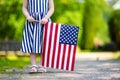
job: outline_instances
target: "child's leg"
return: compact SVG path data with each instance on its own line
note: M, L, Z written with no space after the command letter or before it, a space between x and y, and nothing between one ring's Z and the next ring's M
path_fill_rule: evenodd
M38 55L34 53L30 53L30 57L31 65L36 65L36 55Z
M29 72L29 73L33 73L37 72L37 68L36 61L36 55L38 55L34 53L30 53L30 57L31 65Z

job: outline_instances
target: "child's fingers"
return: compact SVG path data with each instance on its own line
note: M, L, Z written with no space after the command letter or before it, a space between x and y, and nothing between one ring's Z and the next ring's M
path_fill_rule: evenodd
M41 21L41 24L45 24L47 22L45 21Z
M41 20L35 20L35 22L41 22Z

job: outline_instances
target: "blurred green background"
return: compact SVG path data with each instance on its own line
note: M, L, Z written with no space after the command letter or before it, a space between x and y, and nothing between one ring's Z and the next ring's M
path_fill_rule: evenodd
M120 49L120 11L119 7L115 7L115 5L120 4L120 1L118 0L58 0L54 0L55 7L55 11L52 17L51 17L53 22L56 22L66 24L76 25L80 27L79 32L78 41L78 45L81 50L91 50L89 51L99 50L110 51L108 50L115 51ZM22 12L22 4L23 0L0 0L0 41L7 41L12 40L21 41L22 37L22 32L24 27L25 17Z

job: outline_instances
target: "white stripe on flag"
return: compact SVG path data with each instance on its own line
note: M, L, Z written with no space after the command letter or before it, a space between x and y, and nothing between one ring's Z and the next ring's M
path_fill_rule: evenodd
M58 53L59 41L60 29L61 24L58 25L58 30L55 31L57 31L56 35L57 33L56 37L57 35L56 39L57 37L56 46L56 50L55 53L56 53L55 56L54 64L55 62L54 67L55 68L57 68L57 61Z
M69 45L66 45L66 50L64 54L65 54L64 63L64 70L66 70L67 60L68 55L68 51Z
M52 38L51 45L50 56L49 63L49 67L52 67L52 59L53 55L52 57L53 53L52 51L53 51L54 44L54 40L55 36L54 37L55 33L55 30L56 26L55 28L56 24L53 24L53 32L51 38L52 36L51 40Z
M72 64L73 52L74 46L71 46L71 49L70 53L71 51L70 55L70 59L69 70L71 70Z
M44 58L45 62L44 64L46 68L47 66L47 61L48 49L48 48L49 37L51 37L49 35L46 36L46 42L45 40L46 44L45 47L46 45L45 52L45 60ZM50 33L50 26L49 28L50 24L50 22L47 27L49 29L46 30L47 34L51 34Z
M50 57L51 56L53 55L49 53L51 52L51 48L52 47L51 44L53 36L52 37L53 29L53 24L52 22L50 26L47 27L50 27L49 39L47 40L49 41L48 44L48 49L47 54L48 52L47 59L47 67L49 67Z
M61 49L59 54L60 54L59 60L60 60L59 64L57 65L59 65L59 69L61 69L62 65L62 58L63 52L62 52L64 48L64 44L61 44ZM59 45L60 45L60 44L59 43Z

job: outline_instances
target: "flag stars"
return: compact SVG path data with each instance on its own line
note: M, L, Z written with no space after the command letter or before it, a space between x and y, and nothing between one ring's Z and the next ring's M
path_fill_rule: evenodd
M60 38L59 42L64 44L68 44L75 45L77 44L77 39L78 29L80 29L76 26L62 25L61 25Z

